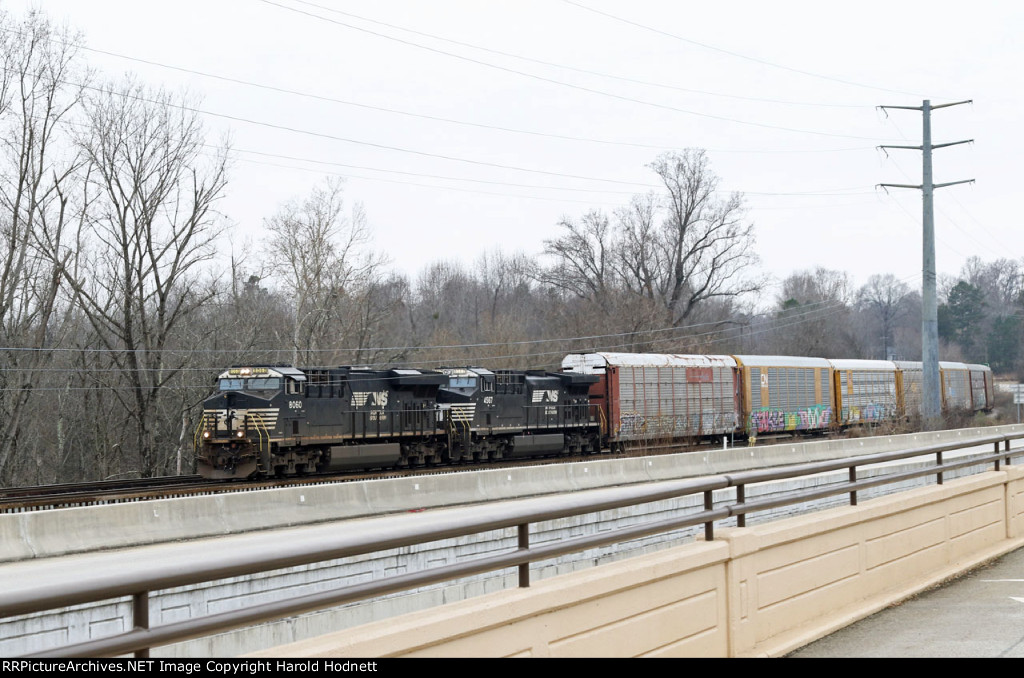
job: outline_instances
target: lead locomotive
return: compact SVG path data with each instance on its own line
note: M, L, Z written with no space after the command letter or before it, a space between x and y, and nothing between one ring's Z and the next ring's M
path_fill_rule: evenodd
M299 369L289 366L254 365L230 368L218 377L218 391L206 400L195 440L199 473L208 478L223 479L453 463L519 457L599 452L602 436L597 411L588 398L588 389L599 378L593 375L465 368L375 370L353 367Z

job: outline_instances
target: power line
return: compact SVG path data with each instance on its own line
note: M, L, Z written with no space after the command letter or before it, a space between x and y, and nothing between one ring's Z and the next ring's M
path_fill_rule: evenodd
M509 354L485 356L439 358L434 360L404 361L393 363L360 365L369 368L408 368L431 369L441 365L454 366L481 366L488 361L540 359L551 356L563 355L567 352L578 352L582 349L559 349L521 354ZM659 345L671 342L692 341L732 331L743 333L743 329L734 326L695 334L657 339L644 339L643 335L663 331L684 331L690 328L664 328L660 330L642 331L598 336L604 338L632 336L635 340L625 343L607 343L587 346L586 352L610 351L634 346L637 340L649 345ZM802 312L788 317L784 324L772 323L760 329L748 329L744 336L752 337L790 327L826 319L849 308L844 302L813 302L809 305L828 304L823 307ZM0 392L49 391L107 391L113 386L108 384L99 386L81 386L0 388ZM210 383L189 385L167 384L161 388L174 391L178 390L209 389ZM475 345L477 347L504 346L530 342L503 342ZM83 370L55 368L54 372L70 374L83 374ZM41 372L52 371L48 368L37 370L29 368L21 370L5 368L0 371ZM135 370L115 369L102 370L113 373L152 371L145 368ZM259 349L248 349L249 354L265 355L276 351ZM317 349L304 352L342 352L346 349ZM586 340L578 337L576 340L553 339L541 341L551 342L558 341L567 343ZM167 372L195 372L202 368L183 368ZM107 352L107 349L66 349L88 352ZM210 368L208 372L222 372L225 365ZM710 343L735 340L736 337L723 337ZM85 374L92 374L98 371L87 367ZM702 325L722 325L721 320ZM454 347L444 347L421 347L425 350ZM379 349L347 349L353 351L367 351ZM228 352L236 355L246 351L236 350ZM199 350L194 353L210 352ZM294 349L285 349L289 353Z
M517 345L528 345L558 342L588 341L600 339L615 338L635 335L634 331L607 334L525 340L510 342L506 341L496 342L482 342L467 344L386 346L319 349L306 351L310 352L334 352L343 351L352 352L421 350L428 349L446 349ZM33 347L0 346L0 351L33 352L49 352L124 353L130 349L41 348ZM167 352L186 355L198 353L237 353L239 349L164 349L160 350L141 350L150 353ZM720 321L710 321L706 323L699 323L681 328L673 326L657 328L644 331L651 333L677 332L682 330L721 324ZM272 352L292 352L294 347L287 348L251 349ZM813 306L830 302L813 302Z
M73 43L67 43L51 37L50 42L63 45L73 44L78 49L157 67L221 81L314 100L445 123L503 132L579 142L660 150L678 147L677 143L649 144L645 143L574 136L514 128L431 115L369 104L276 86L159 62ZM815 153L838 153L873 149L874 145L853 147L820 149L723 149L707 148L708 152L721 153L780 154ZM25 34L13 29L0 27L0 30L20 36Z
M352 13L328 7L304 0L291 0L297 3L381 26L480 51L560 69L647 86L689 93L728 98L740 100L796 106L843 108L867 108L866 104L832 104L820 102L805 102L746 96L733 94L688 88L615 75L603 72L556 63L444 37L369 18Z
M126 92L120 92L110 88L103 88L66 81L60 81L64 84L102 93L110 93L141 102L170 107L185 111L264 127L298 134L387 150L475 165L559 177L651 188L656 186L650 184L554 172L476 160L365 141L283 125L207 110L193 106L169 102L162 102Z
M811 135L862 140L872 140L873 138L854 135L824 132L760 123L695 111L620 95L517 70L482 61L391 36L285 5L269 0L259 0L260 2L300 14L410 46L506 72L569 88L587 92L605 97L704 118L763 128Z
M565 3L616 21L702 48L774 68L798 74L857 87L898 94L915 96L919 95L909 93L843 79L787 66L722 48L687 38L615 15L601 11L572 0L563 0Z
M602 189L588 189L528 184L522 184L421 173L353 165L331 161L326 161L244 149L231 149L237 152L316 164L419 177L514 187L576 192L627 195L637 195L633 191L613 191ZM740 190L736 191L716 190L715 193L730 194L737 192L746 195L767 197L772 196L787 197L798 196L817 197L873 195L875 191L867 190L862 186L855 187L823 189L814 191L775 192L763 191L750 191ZM508 195L516 197L532 197L513 194L500 194L488 193L492 195ZM368 177L354 177L369 180L387 180ZM431 185L419 184L410 184L415 185L435 187ZM273 164L269 166L288 167Z

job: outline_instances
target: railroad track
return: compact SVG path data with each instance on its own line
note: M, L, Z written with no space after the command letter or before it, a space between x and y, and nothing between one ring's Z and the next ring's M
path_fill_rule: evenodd
M0 489L0 512L6 513L55 508L61 508L140 500L169 496L201 490L208 483L198 475L129 479L60 484Z
M399 470L364 471L329 475L311 475L294 477L239 481L207 480L198 475L79 483L0 489L0 513L13 513L153 500L160 499L257 490L424 475L431 475L523 466L523 461L503 463L470 463L454 466L441 466ZM564 457L530 460L530 464L562 463L599 458L614 458L622 455L603 455L577 458Z
M651 444L616 453L606 453L576 457L542 457L534 459L503 462L469 462L465 464L370 472L363 471L329 475L311 475L294 477L239 481L207 480L198 475L161 477L141 479L127 479L0 489L0 513L15 513L203 495L344 482L350 482L411 476L445 474L549 464L578 462L693 451L698 452L719 449L716 443L693 444L676 443L672 444ZM765 438L761 442L779 442Z

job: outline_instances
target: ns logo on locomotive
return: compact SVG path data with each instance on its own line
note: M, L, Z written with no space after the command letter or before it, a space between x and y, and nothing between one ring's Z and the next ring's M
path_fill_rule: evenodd
M594 453L648 441L690 440L726 436L747 437L791 431L821 432L843 427L906 418L920 404L921 363L769 356L604 353L570 354L563 359L561 372L493 370L475 367L430 370L345 367L313 368L267 365L233 367L219 375L217 392L206 400L195 438L199 473L208 478L229 479L574 454ZM944 409L989 410L993 401L992 371L986 366L940 362Z

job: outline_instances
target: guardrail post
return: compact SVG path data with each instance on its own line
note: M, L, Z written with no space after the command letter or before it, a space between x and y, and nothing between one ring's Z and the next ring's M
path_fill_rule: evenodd
M712 491L704 491L704 506L705 510L709 511L713 509L713 502ZM705 524L705 540L709 542L713 540L713 521L708 520Z
M1009 466L1011 465L1011 457L1009 456L1010 446L1010 441L1005 439L1004 444L1004 451L1007 455L1004 460L1006 465Z
M857 478L855 465L854 466L849 467L849 481L851 484L856 482ZM857 499L857 492L854 490L849 493L851 506L856 506L858 502Z
M994 470L999 472L1000 468L1000 459L997 457L994 462ZM994 454L998 456L999 450L999 443L997 440L994 444Z
M518 546L519 550L529 550L529 524L525 523L518 525ZM519 584L519 588L528 588L530 585L529 562L521 564L518 568Z
M940 470L937 474L937 484L942 486L943 482L943 474ZM942 456L942 452L937 452L937 465L941 466L943 462Z
M743 504L745 501L745 485L740 484L736 486L737 504ZM745 527L746 512L738 513L737 520L737 527Z
M132 624L135 629L149 629L149 616L148 591L143 591L133 595L132 602ZM151 650L147 649L138 650L133 654L137 658L149 658Z

